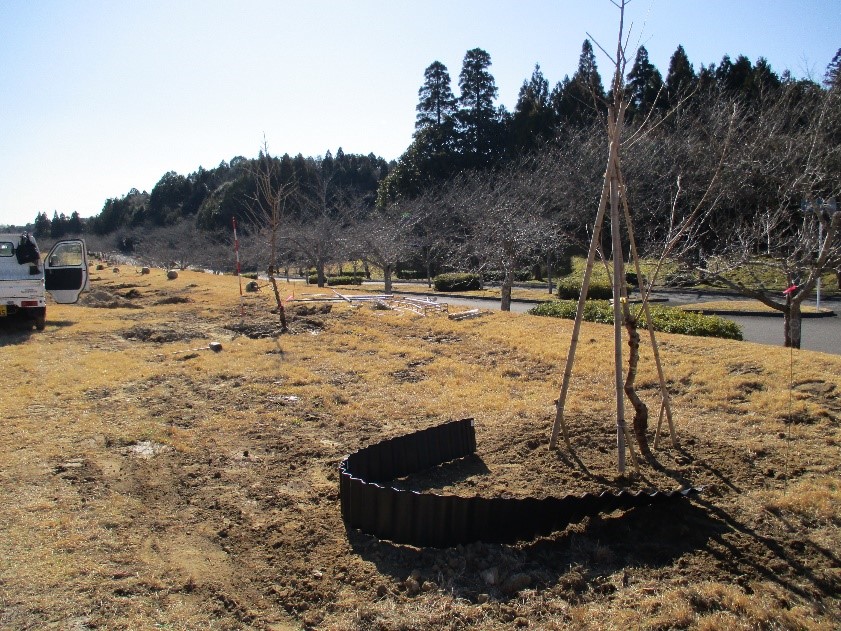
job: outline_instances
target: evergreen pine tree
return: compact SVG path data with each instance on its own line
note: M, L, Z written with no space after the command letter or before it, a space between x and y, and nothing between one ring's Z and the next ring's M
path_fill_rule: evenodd
M768 62L764 57L759 57L753 69L753 74L752 82L756 98L770 94L775 94L782 84L780 77L775 73Z
M592 123L605 109L605 95L603 85L599 74L593 49L589 39L584 39L578 67L571 80L565 77L564 81L558 84L553 92L552 101L554 111L559 120L577 125L584 125Z
M37 214L34 224L33 233L36 238L48 237L50 235L51 223L45 211Z
M59 216L58 212L54 211L53 217L51 221L50 230L50 237L53 239L58 239L64 236L66 232L66 217L63 213Z
M664 106L664 99L662 94L663 82L660 72L649 60L648 52L644 46L640 46L637 52L635 60L631 70L627 76L626 90L630 101L627 116L629 121L636 118L643 119L648 115L652 108Z
M82 233L83 229L81 218L78 211L73 211L70 217L67 222L66 230L68 234L78 235Z
M552 136L554 128L554 118L550 101L549 85L541 71L539 64L536 64L530 80L524 82L520 90L511 123L511 144L515 153L532 150L538 145L541 138L548 138Z
M482 49L477 48L467 51L459 77L459 86L460 90L458 119L460 136L461 153L467 167L485 166L493 160L502 143L502 126L499 113L494 105L498 92L494 78L488 70L491 64L490 55Z
M417 114L415 127L419 131L432 127L439 129L453 119L456 109L456 100L451 89L451 78L445 65L438 61L434 61L424 72L424 83L418 91L419 102L416 108Z
M823 82L825 86L830 89L836 89L841 88L841 49L840 47L827 67Z
M446 163L445 168L449 168L455 148L456 100L450 86L451 80L446 66L436 60L424 72L424 83L419 90L419 102L416 108L417 112L415 139L413 144L417 146L418 153Z
M697 80L694 70L682 45L679 45L671 57L668 71L665 83L665 96L667 107L674 107L695 88Z

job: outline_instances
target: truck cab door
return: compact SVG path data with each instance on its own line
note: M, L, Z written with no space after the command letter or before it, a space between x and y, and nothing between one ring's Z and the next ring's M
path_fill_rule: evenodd
M57 242L50 251L44 263L45 288L57 303L64 304L69 304L77 302L80 293L88 289L89 283L88 264L84 240L74 239Z

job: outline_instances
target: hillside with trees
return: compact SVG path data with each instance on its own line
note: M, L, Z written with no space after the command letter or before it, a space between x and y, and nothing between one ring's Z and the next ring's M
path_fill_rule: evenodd
M316 268L320 285L330 261L358 260L385 270L429 277L443 271L472 271L509 283L525 270L538 277L587 239L601 187L606 155L605 120L614 87L605 88L591 41L584 40L575 72L552 85L537 63L522 85L512 113L499 103L490 54L478 47L467 51L455 81L446 65L436 60L425 69L418 95L414 140L395 163L373 155L333 154L316 157L269 156L267 145L257 158L235 157L210 170L202 167L187 175L166 172L150 192L133 189L124 196L106 200L100 213L91 219L40 212L33 226L36 235L54 238L81 231L104 243L149 258L230 269L230 221L236 216L246 235L268 234L258 188L260 165L272 164L269 190L282 201L273 229L275 265ZM753 62L743 55L696 67L682 46L677 47L664 74L652 64L644 46L622 63L621 89L627 106L621 152L628 195L641 248L647 256L660 254L682 220L691 216L698 221L671 246L687 272L736 288L787 312L810 292L821 273L841 269L840 216L822 202L839 196L841 117L841 49L829 63L822 83L778 73L762 57ZM782 306L759 280L734 282L725 272L757 260L803 290ZM264 269L268 266L266 239L254 238L243 254L249 268ZM804 215L801 206L820 209Z

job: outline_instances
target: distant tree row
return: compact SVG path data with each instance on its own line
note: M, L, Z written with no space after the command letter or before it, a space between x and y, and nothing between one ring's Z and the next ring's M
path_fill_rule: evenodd
M47 237L53 239L57 239L69 235L80 235L84 230L84 224L78 212L74 211L69 217L64 214L54 211L52 220L49 219L46 212L39 213L36 217L33 228L33 233L36 238L40 238Z
M76 211L69 217L55 213L51 221L45 213L38 213L33 230L36 236L58 238L68 234L91 233L101 235L171 226L187 220L199 229L210 232L230 228L232 217L245 218L254 214L257 189L256 167L263 158L262 153L258 158L250 159L239 156L210 169L201 168L186 176L172 171L165 173L149 193L132 188L125 196L106 199L101 212L89 220L82 221ZM324 157L306 158L301 155L272 158L277 164L276 172L282 182L294 185L298 194L288 202L290 216L304 215L309 205L306 199L320 187L329 204L340 198L352 198L362 200L370 206L374 203L379 183L388 173L389 163L373 154L365 155L345 154L340 147L334 157L329 150Z
M494 103L498 92L490 70L490 54L478 48L467 51L458 80L459 96L453 94L450 75L445 65L436 60L424 71L424 84L420 87L414 140L380 188L378 201L382 205L419 194L429 185L445 180L464 170L485 168L518 158L536 150L548 141L556 140L571 128L588 127L603 119L613 94L605 90L590 40L584 40L577 68L572 77L566 76L551 89L538 63L530 78L523 82L513 113ZM696 73L683 47L679 45L671 58L666 79L650 61L646 47L640 46L624 82L625 95L630 104L626 116L626 123L639 125L646 119L664 116L685 101L706 104L720 98L736 100L749 108L793 81L788 71L778 76L763 57L754 64L742 54L733 60L726 54L718 65L702 66ZM827 82L838 81L838 56L828 70Z

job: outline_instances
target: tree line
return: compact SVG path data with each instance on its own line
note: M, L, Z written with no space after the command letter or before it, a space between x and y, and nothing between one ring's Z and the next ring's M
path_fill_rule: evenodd
M591 42L584 39L577 68L572 77L566 76L552 88L537 63L530 78L523 81L513 113L495 104L498 91L490 71L491 59L487 51L477 48L466 52L458 79L459 97L453 94L449 72L444 64L436 60L424 71L424 82L419 91L414 139L380 189L380 204L416 194L432 183L448 179L452 173L468 169L480 169L512 160L537 150L570 128L589 127L603 120L608 103L613 100L612 90L605 90ZM762 57L754 65L743 54L733 60L726 54L719 64L702 65L696 73L683 47L679 45L671 57L666 77L650 62L646 47L640 46L623 85L630 103L626 117L627 124L639 124L646 119L661 117L691 97L696 102L719 98L736 99L747 106L752 106L782 86L794 81L788 71L779 76Z

